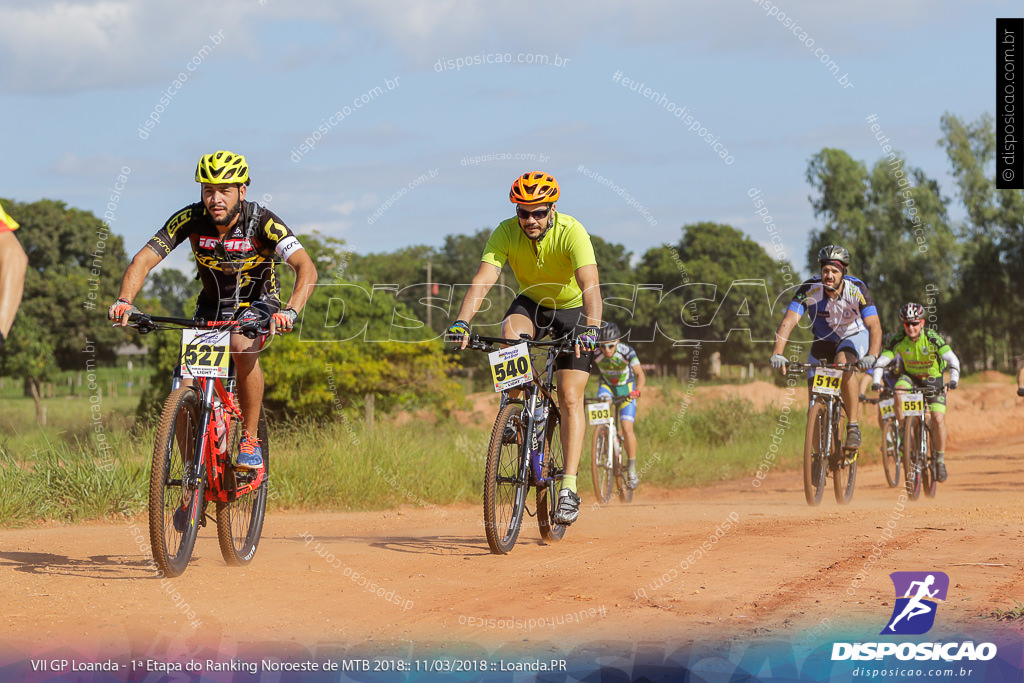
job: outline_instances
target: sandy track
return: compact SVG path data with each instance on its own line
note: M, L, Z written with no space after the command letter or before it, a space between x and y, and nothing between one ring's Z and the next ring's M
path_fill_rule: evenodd
M596 507L587 483L581 519L559 544L544 545L530 517L515 549L508 557L489 554L476 505L366 513L275 513L268 518L258 555L250 568L234 569L223 565L212 528L202 529L192 565L181 578L160 582L149 569L145 521L0 531L0 639L10 656L31 656L67 644L84 653L127 652L157 656L206 652L227 656L272 647L281 654L331 650L410 656L415 651L549 653L556 638L563 647L587 648L596 643L684 644L709 640L800 639L816 627L826 626L830 638L842 633L878 634L893 607L892 571L939 570L950 575L950 591L932 633L937 636L983 627L1023 630L1020 625L997 625L989 613L1024 598L1024 411L1007 383L958 391L952 401L955 440L948 454L950 480L940 486L937 498L901 503L896 489L888 488L875 454L863 455L854 502L840 508L829 487L819 508L804 504L800 474L772 472L759 490L747 478L702 489L667 491L642 487L633 504ZM854 583L892 519L892 536L859 583ZM384 598L359 585L363 578L381 588ZM710 538L727 521L733 526L712 544ZM561 619L558 627L529 620ZM991 424L1000 425L1004 436L991 436Z

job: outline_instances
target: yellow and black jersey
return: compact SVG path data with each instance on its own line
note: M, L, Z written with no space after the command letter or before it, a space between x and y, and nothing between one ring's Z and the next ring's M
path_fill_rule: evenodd
M290 229L272 212L252 202L243 201L239 217L234 226L222 236L201 202L190 205L174 214L146 245L163 258L186 240L191 242L204 292L202 297L208 301L233 301L239 287L239 301L279 301L280 285L273 267L277 258L285 261L298 250L303 248Z

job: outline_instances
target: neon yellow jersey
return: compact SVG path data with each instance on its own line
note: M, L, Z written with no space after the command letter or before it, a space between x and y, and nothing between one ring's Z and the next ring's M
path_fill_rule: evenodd
M6 214L1 204L0 207L0 233L5 232L11 232L15 230L19 227L19 224Z
M501 222L489 238L481 260L500 268L508 261L522 289L520 293L539 305L553 309L577 308L583 305L582 291L575 277L575 271L580 267L597 264L590 237L583 226L573 217L556 211L554 224L538 243L533 243L522 230L516 217Z

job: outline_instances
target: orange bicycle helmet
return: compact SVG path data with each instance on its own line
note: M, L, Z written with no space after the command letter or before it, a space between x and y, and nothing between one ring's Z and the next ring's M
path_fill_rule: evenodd
M554 177L549 174L541 172L531 172L522 175L513 182L509 196L511 202L518 204L554 203L559 197L559 186Z

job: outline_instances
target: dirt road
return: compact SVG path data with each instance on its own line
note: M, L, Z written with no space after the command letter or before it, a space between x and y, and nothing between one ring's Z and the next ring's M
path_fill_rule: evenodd
M594 507L592 495L585 495L582 515L560 544L542 545L534 519L528 519L518 545L508 557L489 554L481 526L480 507L410 508L371 513L274 514L268 518L258 556L248 569L224 566L211 528L203 529L191 567L181 578L160 581L149 567L145 521L0 531L0 638L6 659L36 656L63 645L92 658L114 653L164 657L216 653L225 658L270 648L281 655L333 651L408 657L426 651L547 654L606 642L611 648L772 639L794 642L850 635L875 638L891 613L895 591L888 575L894 571L943 571L950 576L949 594L929 638L992 627L1004 633L1024 632L1023 621L997 623L990 614L1024 599L1024 407L1006 382L968 387L951 395L950 480L939 487L938 498L901 502L898 490L887 487L875 454L863 455L854 499L849 506L837 506L829 486L822 505L812 509L804 503L800 473L772 471L759 489L747 478L697 490L664 491L642 485L634 503Z

